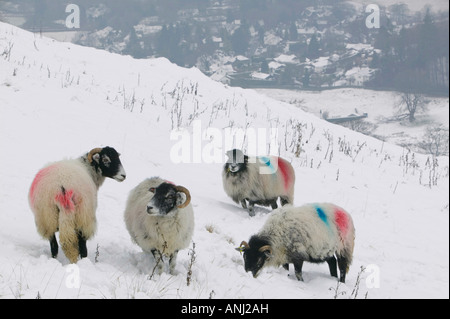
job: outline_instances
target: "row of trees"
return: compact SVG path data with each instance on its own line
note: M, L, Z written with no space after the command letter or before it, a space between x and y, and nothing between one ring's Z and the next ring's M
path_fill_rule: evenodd
M376 36L375 46L383 52L374 58L372 66L380 70L371 85L381 87L389 87L407 92L440 93L448 92L449 86L449 38L448 33L449 23L448 18L441 22L434 22L430 11L427 11L422 23L410 28L402 28L400 32L394 32L393 26L388 24L387 26L381 28Z

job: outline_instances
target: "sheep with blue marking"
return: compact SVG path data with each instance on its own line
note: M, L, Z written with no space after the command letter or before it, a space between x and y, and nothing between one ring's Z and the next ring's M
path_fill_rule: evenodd
M293 204L294 196L295 174L294 170L291 164L284 159L279 157L273 156L249 157L240 150L235 149L227 152L228 160L224 166L222 174L223 186L227 195L233 199L236 203L241 204L244 209L248 208L250 216L254 216L254 205L270 206L274 209L278 208L277 201L279 197L283 206L287 204Z
M295 274L298 280L303 281L302 270L303 262L320 263L324 262L328 263L331 276L337 277L337 265L340 272L339 281L344 283L353 255L355 231L351 216L343 209L333 204L323 203L321 204L308 204L300 207L286 206L274 211L261 230L250 238L249 242L243 241L237 250L243 253L246 273L251 271L255 278L259 275L263 267L270 266L278 267L282 265L288 271L290 262L294 264Z
M90 239L96 231L96 220L97 196L98 190L107 177L121 182L125 180L126 174L119 157L119 153L113 148L108 147L94 149L79 158L63 160L49 164L38 172L31 185L28 196L30 207L34 214L36 226L39 234L50 242L52 257L56 258L58 253L58 244L55 234L59 230L59 237L62 250L71 263L76 263L79 255L82 259L87 256L86 240Z

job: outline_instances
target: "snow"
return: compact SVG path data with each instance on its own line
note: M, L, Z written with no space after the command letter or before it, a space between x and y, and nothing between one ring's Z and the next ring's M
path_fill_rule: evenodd
M286 65L284 64L273 61L271 61L270 63L269 61L268 67L269 65L269 69L274 70L276 70Z
M425 1L421 0L410 0L406 1L390 0L354 0L346 2L352 3L359 6L363 5L366 6L370 4L379 4L377 5L388 7L392 5L396 5L404 3L408 5L409 10L414 11L412 12L417 12L422 10L428 6L430 6L432 10L437 12L440 11L444 11L444 12L449 10L449 2L446 0L429 0Z
M241 55L237 55L235 58L235 61L242 61L240 62L245 61L249 61L250 59L246 57Z
M162 26L156 25L147 25L143 23L137 24L139 25L134 26L135 31L141 33L146 36L152 34L156 34L160 32L163 28Z
M358 43L356 44L349 43L345 45L347 50L366 51L372 51L375 49L369 44Z
M264 80L268 78L269 76L270 78L270 74L258 72L254 72L251 74L252 78L257 79Z
M345 117L352 114L361 115L367 112L368 116L365 121L373 125L370 134L390 143L398 145L407 145L414 148L414 144L423 140L428 126L433 125L442 125L445 129L449 129L449 98L426 97L427 104L425 110L419 109L416 115L416 124L412 125L407 121L390 121L398 115L399 111L397 107L401 100L401 94L396 92L387 92L362 89L345 89L325 90L321 92L313 91L303 91L268 89L259 89L258 92L276 99L296 106L307 112L321 118L323 113L328 113L329 118L340 117ZM361 76L368 76L364 72L365 68L353 68L347 72L356 72L352 75Z
M273 60L277 61L275 62L282 63L294 64L298 63L298 60L296 56L294 55L290 55L282 54Z
M362 86L369 80L370 80L374 70L368 67L355 67L351 69L350 69L345 73L345 77L347 81L351 82L352 85L361 86Z
M0 22L0 148L2 152L0 170L0 298L42 298L49 299L72 298L217 298L351 298L362 266L367 270L360 274L359 298L449 298L449 217L448 157L437 157L438 166L430 166L427 156L330 124L295 106L261 95L255 91L227 87L208 78L197 69L180 68L165 59L135 60L129 57L44 38ZM278 129L277 151L292 163L296 172L295 204L329 201L345 208L352 214L356 229L356 243L353 262L345 284L340 285L329 275L327 265L304 264L303 270L304 282L297 282L292 270L268 268L256 279L244 270L242 256L234 248L259 230L272 211L258 207L254 218L224 194L221 177L222 163L207 160L211 148L210 133L223 133L231 127L250 130ZM87 243L89 256L72 266L61 251L56 259L51 258L49 244L37 234L27 199L28 190L36 172L48 162L82 155L93 147L112 146L119 150L128 178L121 183L108 179L99 190L97 215L98 227L96 236ZM160 176L188 188L191 192L196 224L193 238L196 260L191 266L190 249L179 252L175 275L163 274L149 277L156 262L132 242L122 219L128 192L144 179L152 176ZM375 110L384 92L350 91L346 93L337 91L333 93L335 106L343 108L358 99L365 100ZM191 152L190 163L175 164L170 152L180 140L170 140L171 132L178 127L188 136L187 150ZM325 95L316 94L316 103L328 103ZM187 270L192 266L191 284L187 287ZM218 139L217 149L222 153L223 140ZM199 125L206 136L194 134ZM202 163L192 163L199 155Z
M279 44L283 39L280 37L276 35L271 32L266 32L264 38L264 44L267 45L275 46Z
M319 71L320 70L324 70L324 68L328 66L330 57L321 57L317 59L312 63L311 63L315 68L318 73Z

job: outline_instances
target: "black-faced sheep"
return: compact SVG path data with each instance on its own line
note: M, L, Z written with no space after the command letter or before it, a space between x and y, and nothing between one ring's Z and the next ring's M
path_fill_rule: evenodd
M304 261L315 263L327 262L332 276L337 277L336 256L340 274L340 282L345 282L346 274L352 261L355 233L352 217L343 209L333 204L323 203L325 204L310 204L300 207L286 206L274 211L258 234L251 237L248 243L243 241L237 250L244 252L245 271L251 271L255 279L259 274L262 268L266 266L273 266L278 267L282 264L285 269L289 270L289 263L293 263L297 279L303 281L302 272L302 266Z
M270 206L274 209L278 208L277 201L280 196L281 205L289 204L293 204L294 195L295 173L291 164L282 158L273 156L263 157L251 157L244 155L242 151L237 149L227 152L228 160L224 167L222 174L223 186L227 195L233 199L236 203L241 204L244 209L247 209L247 201L250 216L254 216L253 208L255 204L263 206Z
M190 204L191 198L189 191L185 187L175 185L157 177L153 177L142 182L130 192L127 202L125 213L125 221L127 229L130 234L133 241L142 248L142 250L152 254L157 262L159 274L163 271L164 264L163 257L169 258L169 267L170 273L174 273L178 251L188 247L192 238L194 227L194 217L192 205Z
M55 234L59 229L59 237L62 250L71 263L76 263L79 255L82 258L87 257L86 241L94 235L96 230L97 191L107 177L122 182L127 177L116 149L108 147L94 149L79 158L59 161L49 164L38 172L31 185L28 196L29 203L34 215L38 233L44 238L50 241L51 254L55 258L58 253L58 244Z

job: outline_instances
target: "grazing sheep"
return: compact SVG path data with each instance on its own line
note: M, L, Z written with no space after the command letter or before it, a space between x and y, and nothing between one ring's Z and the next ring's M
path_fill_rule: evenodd
M97 193L99 188L103 183L106 177L112 178L120 182L126 179L126 174L120 160L116 149L108 147L94 149L80 158L59 161L49 164L38 172L31 185L28 196L29 203L34 215L38 233L44 238L49 240L52 257L56 258L58 253L58 244L55 234L59 229L59 236L62 249L71 263L76 263L79 255L83 258L87 256L86 240L90 239L96 231L96 223Z
M235 149L226 153L229 159L225 165L222 173L223 185L225 191L236 203L241 204L244 209L247 209L247 200L249 203L248 208L250 216L254 216L253 208L255 204L263 206L270 206L274 209L278 208L277 201L279 196L282 205L293 204L295 177L295 173L291 164L285 160L281 158L273 156L267 157L250 157Z
M310 204L299 207L283 207L273 212L259 233L251 237L248 243L243 241L237 250L244 252L245 270L251 272L256 279L262 268L266 266L278 266L283 265L285 269L289 270L289 263L294 263L296 278L302 281L302 266L304 261L315 263L327 262L332 276L337 277L336 255L340 273L340 282L344 283L346 274L352 261L355 233L352 217L343 209L333 204L323 203L325 204Z
M174 272L178 251L188 247L192 238L194 227L194 216L192 206L190 203L191 199L189 191L185 188L181 186L177 186L158 177L153 177L142 182L130 192L127 202L125 213L125 223L133 241L138 245L146 252L151 252L157 262L158 272L161 273L163 269L163 257L169 257L169 270L172 275Z

